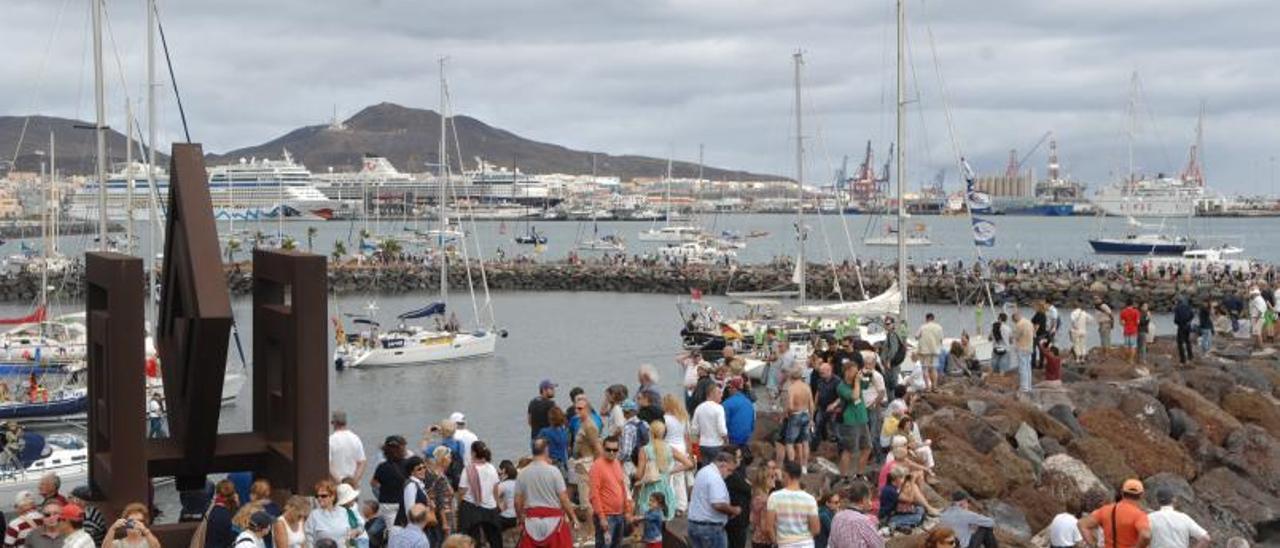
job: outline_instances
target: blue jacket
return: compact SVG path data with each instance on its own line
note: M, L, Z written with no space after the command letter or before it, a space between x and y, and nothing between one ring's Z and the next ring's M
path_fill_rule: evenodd
M755 414L753 404L742 392L738 392L724 401L722 405L724 409L729 441L734 445L740 447L746 446L753 434L755 422Z

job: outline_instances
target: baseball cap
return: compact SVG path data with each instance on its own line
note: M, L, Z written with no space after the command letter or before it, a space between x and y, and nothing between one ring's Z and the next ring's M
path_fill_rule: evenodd
M621 402L621 407L624 412L632 411L636 411L638 409L637 405L634 400L628 399Z
M38 502L35 496L31 491L24 490L18 492L15 494L13 504L15 508L27 505L34 505Z
M84 518L84 511L82 507L76 504L72 503L63 506L60 517L62 520L66 520L74 522L82 522Z
M1174 490L1168 486L1161 486L1155 491L1157 504L1168 505L1173 503L1176 497Z
M449 419L456 424L463 424L466 422L464 413L459 412L455 412L450 415Z
M252 529L261 530L271 527L275 520L274 520L270 514L264 511L258 511L253 513L250 519L250 525Z
M1122 486L1122 492L1126 494L1141 495L1144 493L1144 487L1141 481L1137 479L1127 479Z
M543 379L539 384L539 391L555 388L559 386L550 379Z

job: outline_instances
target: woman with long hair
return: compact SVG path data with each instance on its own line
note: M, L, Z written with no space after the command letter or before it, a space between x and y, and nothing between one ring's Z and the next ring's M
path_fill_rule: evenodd
M542 428L535 437L547 440L548 448L548 454L553 464L563 472L567 470L569 439L569 433L566 416L560 408L552 406L548 412L548 426Z
M664 439L673 454L678 453L684 456L688 460L692 460L692 455L690 439L688 434L689 418L685 405L677 395L668 392L662 399L664 429L666 433ZM691 471L686 470L673 473L671 477L671 483L674 499L668 499L669 503L673 500L676 511L681 514L687 511L689 490L692 488L693 480Z
M776 473L766 465L760 465L751 470L750 481L752 488L752 496L750 510L750 522L757 525L752 527L751 540L753 548L768 548L772 546L771 539L766 528L762 526L764 522L768 497L775 489Z
M673 499L675 495L671 479L673 474L679 474L694 467L694 463L686 456L672 450L665 440L666 429L663 421L653 421L650 425L650 440L639 452L636 466L639 487L634 494L638 514L643 515L648 509L649 496L654 493L661 493L664 501ZM666 504L664 511L664 521L669 521L675 517L676 508Z
M113 523L107 531L105 538L110 541L110 548L160 548L161 544L150 530L150 513L146 505L139 503L130 503L124 508L120 518ZM122 528L126 531L124 538L117 539L117 531Z
M924 544L924 548L958 548L958 538L953 530L946 527L938 526L933 529L927 534Z
M475 441L471 446L471 461L465 468L461 478L458 493L459 502L458 517L458 530L469 535L477 545L481 545L482 534L492 548L502 548L502 538L499 522L497 496L497 487L500 481L497 469L490 461L492 454L483 441Z
M306 538L304 524L311 510L311 503L304 497L297 495L292 495L285 503L282 514L273 525L271 537L275 548L304 548L306 544Z
M208 513L205 536L205 548L227 548L231 546L235 537L235 533L232 528L232 519L240 505L234 483L229 480L225 479L216 483L213 504Z

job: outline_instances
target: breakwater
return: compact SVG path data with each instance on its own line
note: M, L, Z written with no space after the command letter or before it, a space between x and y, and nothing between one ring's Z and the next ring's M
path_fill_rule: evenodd
M0 226L0 239L40 238L43 230L39 222L27 221L16 221ZM59 236L91 234L97 234L99 228L96 222L74 221L59 223L57 231ZM121 224L113 222L108 225L108 232L123 232L125 228Z
M933 265L910 268L908 295L911 302L942 305L986 302L988 293L994 301L1024 303L1044 299L1061 306L1090 305L1097 296L1116 306L1132 298L1161 312L1171 309L1178 294L1186 294L1196 298L1222 299L1229 295L1243 296L1251 286L1273 287L1270 267L1235 273L1146 272L1136 269L1063 266L1014 269L997 263L981 270ZM521 291L586 291L685 295L696 288L706 295L791 289L792 266L784 262L755 265L673 265L639 262L510 262L485 265L484 276L491 289ZM331 264L329 272L330 289L336 294L431 292L438 288L439 268L432 264L408 261L376 264L349 262ZM811 299L856 300L881 292L892 284L896 274L893 265L835 266L811 264L806 279ZM16 302L34 300L40 288L39 272L8 272L0 276L0 301ZM78 261L68 271L49 275L52 296L75 299L83 294L82 270ZM244 295L252 291L251 264L246 262L226 266L229 286L233 294ZM466 288L468 271L459 264L450 268L450 286ZM479 285L481 272L475 263L469 271L473 283Z

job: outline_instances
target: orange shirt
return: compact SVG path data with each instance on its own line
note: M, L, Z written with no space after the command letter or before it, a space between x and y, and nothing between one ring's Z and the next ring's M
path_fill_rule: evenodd
M1141 531L1150 531L1150 525L1148 515L1136 504L1125 499L1118 503L1106 505L1094 511L1092 515L1101 525L1105 539L1105 548L1132 548L1138 545ZM1116 523L1114 529L1112 524L1113 506ZM1113 538L1113 529L1118 539Z
M618 515L628 515L627 507L630 502L626 492L623 470L620 461L616 460L610 461L602 457L596 459L591 467L589 476L590 494L590 502L594 513L601 516Z

